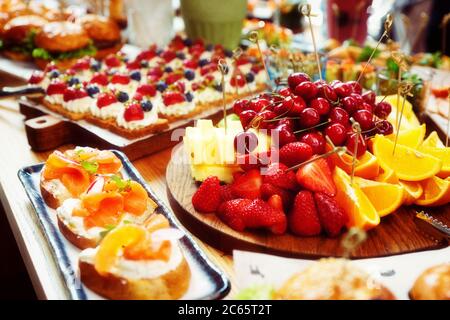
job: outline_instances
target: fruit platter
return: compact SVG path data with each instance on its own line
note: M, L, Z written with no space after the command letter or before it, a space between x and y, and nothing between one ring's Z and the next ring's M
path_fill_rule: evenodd
M430 238L417 227L414 220L417 213L423 211L448 224L450 217L449 212L450 190L447 154L450 150L444 146L437 133L419 122L410 103L400 96L377 97L373 91L364 91L356 81L328 83L322 80L312 81L305 73L293 73L287 79L288 85L273 92L264 93L252 99L239 99L234 102L233 113L227 116L227 128L222 121L217 127L207 120L198 120L195 127L187 127L182 146L175 151L167 170L167 182L173 199L185 212L180 215L198 236L211 239L224 250L237 247L291 255L317 257L344 255L340 243L345 230L356 228L367 231L368 239L350 255L355 258L383 256L438 248L446 245ZM397 99L401 99L402 112L396 111Z

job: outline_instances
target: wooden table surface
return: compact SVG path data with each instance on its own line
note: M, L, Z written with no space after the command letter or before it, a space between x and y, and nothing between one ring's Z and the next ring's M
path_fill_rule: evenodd
M18 110L17 100L0 100L0 198L10 224L14 234L37 295L41 299L67 299L63 284L56 275L58 270L45 238L36 219L31 205L17 176L18 170L22 167L45 161L50 152L42 153L36 153L30 150L24 130L23 117ZM171 155L171 148L158 153L132 162L146 180L149 185L169 207L165 177L165 170ZM231 296L235 291L234 286L235 282L231 256L224 254L199 240L194 237L212 261L227 274L232 284ZM73 148L71 144L60 149Z

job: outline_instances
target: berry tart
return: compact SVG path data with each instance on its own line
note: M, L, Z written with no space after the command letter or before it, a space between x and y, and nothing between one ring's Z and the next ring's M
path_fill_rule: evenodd
M47 94L43 101L46 107L73 120L85 119L129 138L135 138L166 129L170 122L193 117L204 111L221 106L223 102L223 89L226 90L226 98L229 103L239 97L248 96L266 89L266 75L259 58L245 52L234 62L231 52L219 45L213 46L177 36L163 50L153 46L132 58L120 53L108 55L102 62L87 57L77 60L69 70L61 71L53 64L49 64L43 72L34 72L29 81L30 85L38 85L45 89ZM222 75L218 70L219 60L224 60L229 67L225 76L225 88L221 84Z

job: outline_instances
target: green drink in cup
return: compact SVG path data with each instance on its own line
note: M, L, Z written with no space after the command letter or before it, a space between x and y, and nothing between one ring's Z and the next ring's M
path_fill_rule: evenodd
M221 44L226 48L233 49L237 47L239 43L241 35L243 23L246 14L247 6L247 0L181 0L181 13L183 17L187 34L189 38L195 39L200 38L204 39L206 43Z

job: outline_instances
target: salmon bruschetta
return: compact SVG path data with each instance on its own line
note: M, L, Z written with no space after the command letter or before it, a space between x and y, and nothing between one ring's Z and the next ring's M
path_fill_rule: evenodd
M97 175L105 175L118 174L122 167L122 163L113 152L106 150L100 150L88 147L76 147L76 148L65 152L55 151L48 158L41 173L40 187L42 196L47 205L54 209L59 208L66 199L79 197L86 190Z
M97 246L103 235L110 229L122 224L131 223L141 223L147 219L156 209L157 205L154 201L150 199L147 192L142 185L135 181L123 179L116 175L111 176L97 176L79 197L66 199L61 206L56 209L59 228L63 235L73 244L78 248L83 249Z
M117 227L108 232L98 247L86 249L81 252L79 259L79 266L81 281L93 291L107 298L124 300L135 299L153 300L158 299L179 299L187 292L191 277L191 271L179 245L179 240L183 235L181 231L170 227L168 220L160 214L153 214L143 225L128 224Z

